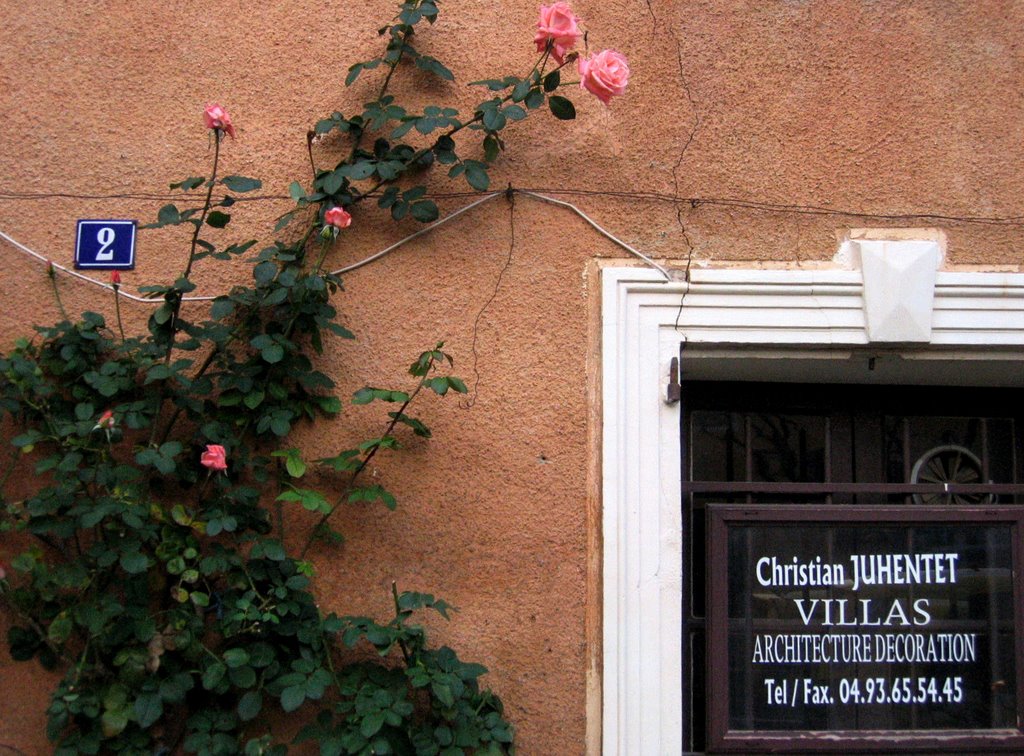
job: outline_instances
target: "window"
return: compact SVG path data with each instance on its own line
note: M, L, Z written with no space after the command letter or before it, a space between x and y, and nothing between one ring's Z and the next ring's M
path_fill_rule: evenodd
M591 350L601 358L600 385L592 385L594 408L600 407L600 452L591 472L601 494L587 506L592 570L588 574L588 604L597 608L588 618L587 752L608 754L684 753L689 748L682 735L692 733L683 699L689 692L683 597L691 578L683 561L684 544L690 543L689 524L682 523L681 488L685 476L680 449L682 402L667 402L665 389L673 359L684 381L694 379L1002 386L1024 386L1024 274L937 270L932 296L913 300L932 315L914 320L932 326L913 334L915 343L879 343L892 333L868 325L881 310L868 304L886 304L886 289L905 305L900 289L881 285L867 272L840 261L832 268L793 270L694 266L687 282L681 276L669 282L659 271L594 262L601 279L601 328L592 332ZM688 344L680 358L680 341Z
M1024 522L1020 392L1012 389L695 382L683 383L683 511L685 584L683 594L684 689L684 747L695 752L739 750L745 753L832 748L849 752L918 747L957 753L973 744L1019 750L1024 742L1018 723L1021 712L1021 594L1013 578Z

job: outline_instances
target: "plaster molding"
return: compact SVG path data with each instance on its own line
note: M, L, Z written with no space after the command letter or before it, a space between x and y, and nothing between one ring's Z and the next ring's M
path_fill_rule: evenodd
M870 342L907 342L926 343L930 341L932 329L932 315L937 271L942 261L942 252L938 241L910 240L859 240L851 242L863 276L863 292L867 334Z
M635 267L602 268L602 624L602 739L604 755L682 753L682 651L681 622L682 560L680 406L663 402L670 360L680 355L680 342L688 344L681 361L684 376L694 363L715 361L725 354L744 362L759 359L784 365L818 360L840 366L853 355L878 348L870 339L860 270L785 270L715 269L693 270L691 283L667 282L657 271ZM996 368L1020 359L1024 341L1024 274L938 271L935 275L930 340L891 355L894 345L886 344L886 355L928 368L928 360L993 360ZM972 380L965 370L955 370L951 382Z

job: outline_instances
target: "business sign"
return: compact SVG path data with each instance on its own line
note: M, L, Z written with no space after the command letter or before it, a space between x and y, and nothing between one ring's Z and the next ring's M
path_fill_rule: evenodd
M858 742L891 749L897 743L920 746L954 737L956 748L1009 737L1021 746L1020 591L1013 576L1020 566L1021 513L1011 510L934 510L855 507L781 507L758 517L748 507L712 506L709 548L724 562L711 568L709 634L712 723L711 736L721 750L758 751L757 745L794 750L821 748L827 742L853 752Z
M119 270L135 268L135 248L136 222L131 220L79 220L77 226L75 254L75 267L79 269Z

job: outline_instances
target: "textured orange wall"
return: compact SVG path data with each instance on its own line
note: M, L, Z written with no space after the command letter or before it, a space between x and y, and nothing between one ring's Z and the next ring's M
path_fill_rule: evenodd
M565 195L618 236L654 257L681 263L692 243L696 261L828 261L844 228L867 226L936 226L948 233L948 264L1020 267L1020 225L956 221L957 216L1024 216L1024 5L1018 2L694 2L573 0L596 45L627 53L634 73L628 95L607 108L585 93L574 94L580 118L569 125L542 114L510 129L492 186L649 194L645 197ZM332 345L324 366L344 389L401 383L405 366L419 350L443 338L478 397L471 409L449 400L423 404L436 436L377 467L401 502L396 512L352 509L343 525L348 545L316 552L325 604L342 613L386 612L389 582L442 595L462 610L449 625L433 623L434 638L491 667L490 683L506 699L524 754L581 754L587 730L586 671L597 650L599 607L597 505L596 301L599 281L587 262L623 254L570 213L520 196L514 206L515 242L510 265L478 326L475 363L473 321L493 292L510 245L510 206L499 198L347 278L339 306L358 341ZM347 66L381 49L374 30L394 12L391 3L369 0L289 3L0 0L0 229L61 263L70 264L76 218L153 218L163 200L12 197L13 193L165 193L167 182L207 171L211 146L199 120L203 103L219 100L234 116L239 139L224 143L224 171L263 177L267 194L284 194L291 179L308 177L305 130L330 110L354 111L380 84L375 71L347 90L341 85ZM416 102L449 96L468 109L481 97L463 82L532 66L533 1L450 0L418 44L457 73L457 85L439 85L413 73L398 86ZM50 751L42 734L48 680L34 665L15 665L0 650L0 742L34 754ZM57 314L42 266L1 243L0 329L3 345ZM338 268L416 230L414 221L395 225L363 206L328 261ZM126 287L171 280L186 254L180 229L141 233L138 270L124 276ZM317 457L381 426L379 413L355 407L340 421L297 433L301 446ZM288 200L240 204L223 240L265 233ZM831 212L810 214L703 203L674 204L649 193L819 207ZM219 293L249 271L203 265L196 271L201 293ZM66 306L110 311L109 298L61 277ZM128 304L124 312L132 329L144 327L145 308ZM835 212L948 216L885 220ZM458 198L441 204L446 212L467 202ZM325 166L332 154L330 142L319 150Z

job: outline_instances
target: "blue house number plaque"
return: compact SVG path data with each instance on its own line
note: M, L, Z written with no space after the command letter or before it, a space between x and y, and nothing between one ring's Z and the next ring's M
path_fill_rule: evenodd
M131 220L79 220L77 224L75 255L75 267L79 269L120 270L134 269L135 263L135 250L136 222Z

